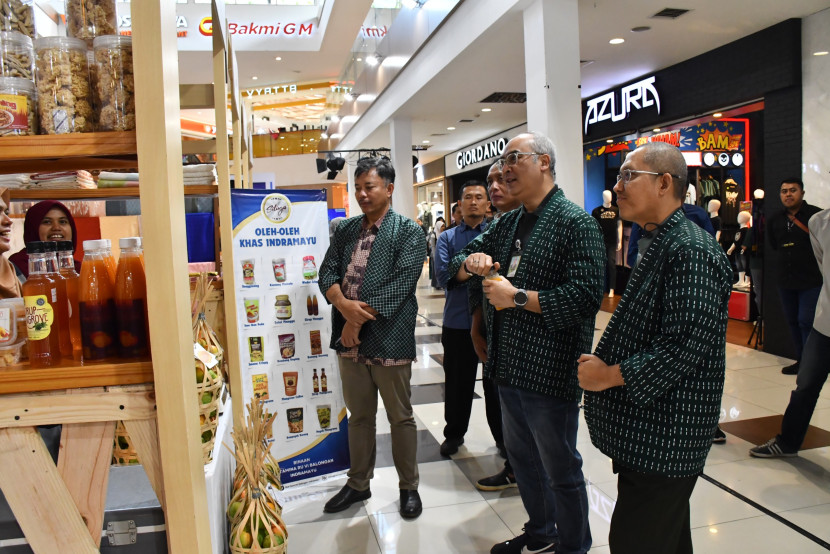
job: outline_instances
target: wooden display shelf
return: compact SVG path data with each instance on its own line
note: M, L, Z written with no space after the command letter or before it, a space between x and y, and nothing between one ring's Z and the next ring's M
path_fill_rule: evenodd
M65 189L9 189L11 200L35 200L59 198L65 200L102 199L110 198L129 197L138 198L140 187L131 186L127 187L121 187L90 189L69 188ZM215 185L184 185L185 195L196 196L208 196L217 194L219 188Z
M0 137L0 173L28 173L78 169L104 169L133 168L137 167L137 147L135 131L118 132L80 133L57 135L47 135Z
M67 361L56 367L32 369L27 362L19 365L0 369L0 395L9 394L48 391L80 388L153 383L154 377L152 363L148 361L108 362L91 362L80 365L73 361Z

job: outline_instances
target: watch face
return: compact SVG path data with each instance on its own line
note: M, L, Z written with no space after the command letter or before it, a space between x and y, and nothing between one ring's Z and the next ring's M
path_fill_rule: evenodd
M514 305L521 307L527 304L528 298L526 291L519 289L514 295Z

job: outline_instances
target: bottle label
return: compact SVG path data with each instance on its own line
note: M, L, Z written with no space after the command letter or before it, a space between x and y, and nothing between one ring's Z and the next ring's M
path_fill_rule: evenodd
M10 308L6 307L0 309L0 345L4 345L10 342L11 338L12 324L12 313Z
M144 356L148 354L145 321L144 303L142 299L134 299L130 302L120 302L116 304L116 316L118 325L120 353L121 358L131 358Z
M27 328L27 335L30 340L42 340L48 338L55 318L52 306L45 295L37 295L35 296L25 296L24 300Z
M82 333L83 355L85 359L93 360L114 357L116 344L113 335L115 331L114 310L114 301L110 300L104 303L79 302L79 315Z

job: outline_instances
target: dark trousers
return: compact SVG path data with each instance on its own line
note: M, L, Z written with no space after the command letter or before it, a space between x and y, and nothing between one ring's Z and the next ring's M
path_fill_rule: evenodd
M796 383L796 389L791 393L791 397L783 418L781 433L778 438L784 449L794 451L800 449L805 436L821 390L830 373L830 338L813 329L808 338L803 351Z
M762 304L763 296L763 268L754 268L750 267L749 271L751 278L752 287L755 294L755 301L759 316L763 314Z
M607 260L608 289L611 290L616 289L616 271L617 249L617 242L607 243L605 245Z
M492 436L497 444L504 448L504 439L501 404L498 385L491 379L487 377L483 377L482 383L484 391L485 406L488 425L491 431ZM510 474L513 472L508 457L505 461L504 466Z
M477 368L479 360L474 348L469 329L457 329L442 327L442 334L441 341L444 348L445 395L445 406L444 410L445 420L444 437L451 439L460 439L464 437L468 428L472 405Z
M689 501L698 476L675 478L645 474L627 469L614 462L613 467L618 476L618 495L610 525L609 544L612 554L689 554L693 552L690 530L690 514Z
M779 293L796 352L796 359L800 362L803 349L812 327L817 303L821 287L806 289L795 289L779 288Z

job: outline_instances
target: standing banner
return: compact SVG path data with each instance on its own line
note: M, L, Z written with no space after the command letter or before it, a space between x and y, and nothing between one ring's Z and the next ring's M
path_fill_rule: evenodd
M329 245L326 190L264 190L234 189L231 193L235 261L237 309L240 316L240 352L244 403L249 402L252 396L262 399L270 412L277 413L270 438L272 453L279 462L282 481L286 485L348 470L349 461L346 411L335 353L328 348L331 334L331 309L319 291L317 271Z

